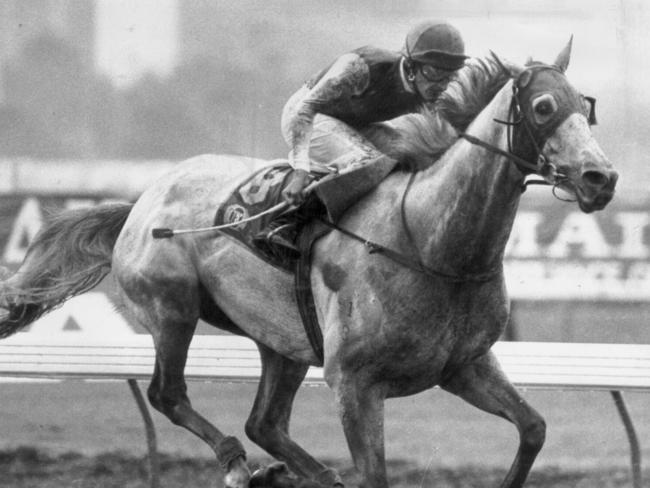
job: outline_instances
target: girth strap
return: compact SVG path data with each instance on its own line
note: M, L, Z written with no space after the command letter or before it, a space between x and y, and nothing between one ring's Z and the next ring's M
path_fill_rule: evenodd
M312 224L304 229L299 235L297 244L300 252L300 255L296 261L294 277L295 277L295 291L299 311L303 324L304 329L310 344L319 362L320 367L324 362L324 353L323 338L317 316L315 303L311 286L311 273L312 247L314 242L330 230L321 226L316 227Z

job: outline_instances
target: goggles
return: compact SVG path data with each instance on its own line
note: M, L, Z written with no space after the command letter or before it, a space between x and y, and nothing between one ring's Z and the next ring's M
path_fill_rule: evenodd
M444 82L449 80L453 76L454 71L437 68L431 65L427 64L420 64L419 70L423 76L427 81L434 82Z

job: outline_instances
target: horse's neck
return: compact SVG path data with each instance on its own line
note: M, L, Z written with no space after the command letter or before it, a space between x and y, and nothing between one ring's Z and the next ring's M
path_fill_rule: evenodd
M407 201L407 217L423 262L434 268L445 268L448 272L463 273L482 272L500 264L518 204L523 176L510 161L492 152L461 139L434 165L418 175ZM491 103L468 128L468 133L500 148L507 149L505 125L497 123L493 119L507 120L511 89L509 84L499 92Z

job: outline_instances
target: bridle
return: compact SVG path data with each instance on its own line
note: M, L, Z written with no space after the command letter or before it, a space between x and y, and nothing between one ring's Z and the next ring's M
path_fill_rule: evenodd
M562 73L557 67L550 65L534 65L524 69L512 83L512 95L507 120L493 119L496 123L504 124L507 129L506 134L508 149L505 150L482 140L465 132L460 133L460 137L475 145L482 147L494 153L505 157L513 163L525 176L533 174L540 176L544 179L526 179L522 186L522 192L531 184L553 186L553 193L556 198L561 199L556 193L558 186L567 181L568 177L562 173L558 172L556 166L548 161L535 137L531 123L524 114L521 107L519 84L524 75L534 71L547 70L552 70ZM517 155L513 149L513 132L515 128L523 125L523 130L534 150L535 158L534 162ZM554 122L554 128L560 125L564 119ZM589 99L593 107L593 99Z

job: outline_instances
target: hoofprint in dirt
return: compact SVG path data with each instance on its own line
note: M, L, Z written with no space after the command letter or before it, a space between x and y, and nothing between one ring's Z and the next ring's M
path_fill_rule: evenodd
M3 488L59 488L63 487L86 488L148 488L148 463L146 459L119 452L114 452L88 457L74 452L52 455L45 451L29 447L21 447L16 449L0 451L0 476ZM490 469L468 466L451 469L423 468L407 461L389 460L390 484L396 488L477 488L496 485L506 472L500 469ZM626 488L631 485L630 472L624 467L599 470L570 470L546 467L534 470L525 486L531 488ZM215 477L215 472L218 468L216 461L205 459L194 459L162 455L160 461L161 485L167 488L223 488L219 477ZM328 464L336 467L350 486L354 485L355 477L350 465L331 459ZM251 465L267 465L270 459L252 459ZM646 471L645 478L650 478L650 472Z

